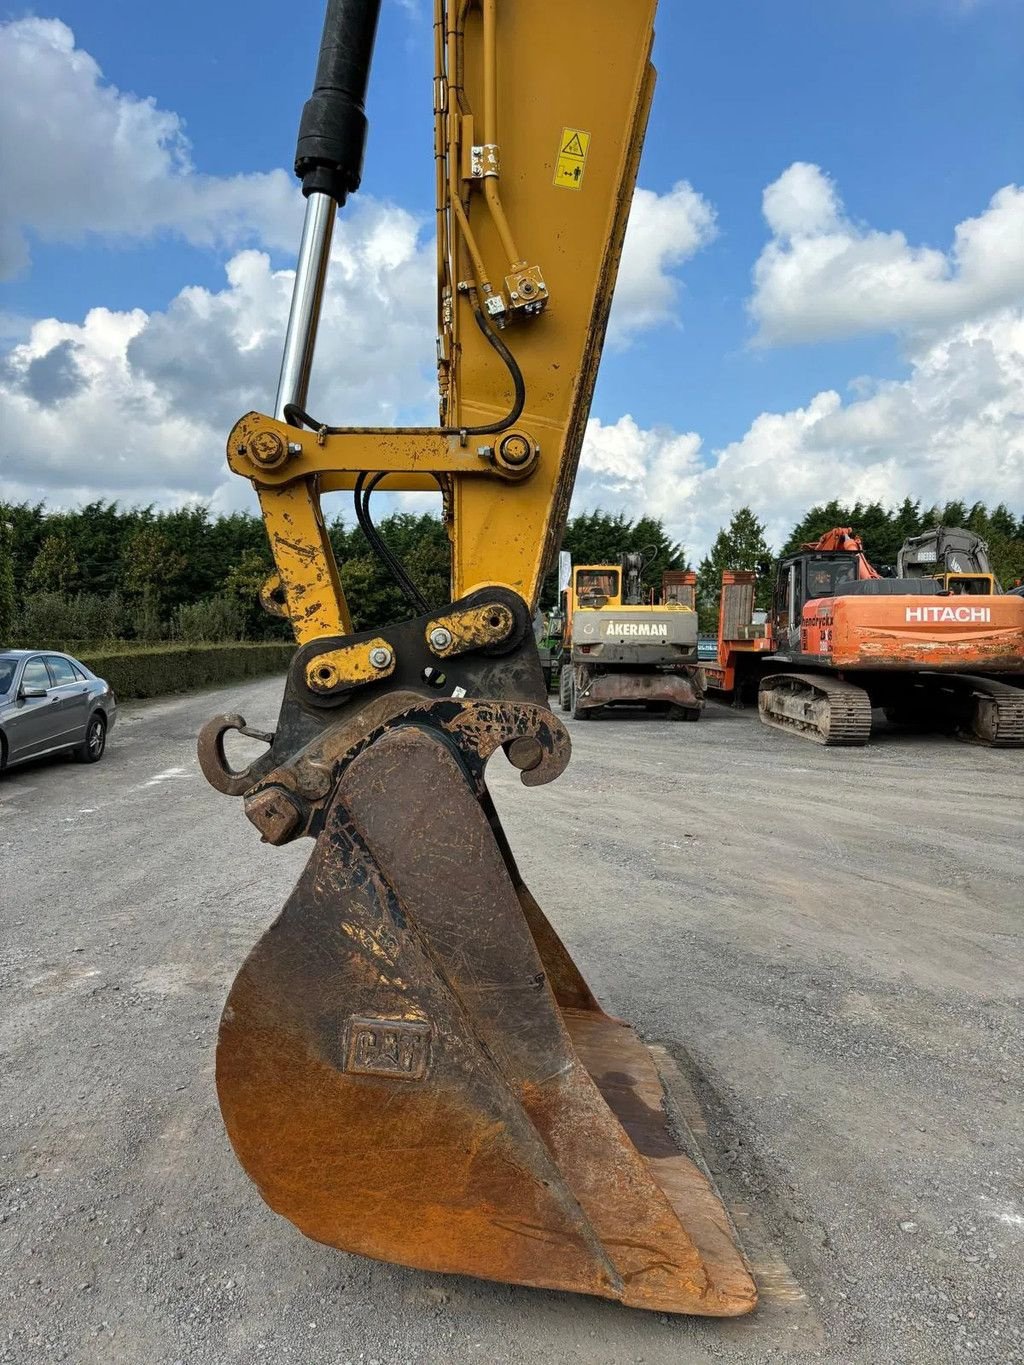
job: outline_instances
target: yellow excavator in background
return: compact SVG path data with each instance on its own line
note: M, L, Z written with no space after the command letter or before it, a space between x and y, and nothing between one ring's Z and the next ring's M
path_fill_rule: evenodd
M618 564L572 565L568 586L562 593L563 647L560 659L559 698L562 709L580 720L640 707L685 720L699 720L704 706L703 682L697 659L697 614L693 604L679 600L679 589L688 585L675 583L676 592L656 603L643 587L644 555L637 552L624 552ZM673 578L686 578L685 572L676 572Z
M200 763L213 786L236 797L268 843L314 838L312 856L289 902L241 967L222 1015L216 1086L235 1153L269 1205L320 1243L409 1266L600 1295L636 1307L683 1313L738 1315L754 1307L756 1291L724 1208L698 1168L675 1146L653 1057L627 1024L606 1014L520 876L485 783L485 764L500 748L528 788L557 778L570 759L569 735L548 707L532 624L542 577L559 546L590 405L654 82L650 59L656 0L435 0L439 427L370 430L325 424L305 406L335 210L359 184L366 124L363 106L380 0L330 0L313 96L303 111L296 162L307 205L275 411L243 415L229 435L228 464L257 490L277 568L263 601L290 618L298 644L269 748L242 772L230 767L223 744L229 730L253 734L239 715L217 716L200 735ZM432 612L371 521L373 492L440 488L452 549L452 601ZM399 625L354 634L320 508L321 494L350 491L360 526L409 599L410 618Z

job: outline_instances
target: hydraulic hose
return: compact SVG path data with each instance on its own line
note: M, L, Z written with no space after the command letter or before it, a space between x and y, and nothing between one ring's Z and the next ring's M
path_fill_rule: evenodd
M506 430L519 420L525 405L526 396L525 381L517 361L503 340L488 322L473 290L472 303L476 323L485 338L506 365L512 380L514 393L512 405L508 414L498 421L473 427L420 427L403 429L412 434L433 435L437 434L475 436L497 434ZM298 427L304 426L325 436L345 434L360 431L370 434L389 433L393 428L367 428L333 427L319 422L298 404L290 403L282 409L285 422Z

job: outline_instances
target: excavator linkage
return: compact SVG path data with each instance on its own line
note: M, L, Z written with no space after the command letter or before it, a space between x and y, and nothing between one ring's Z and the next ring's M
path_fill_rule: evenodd
M245 724L237 715L211 720L200 741L201 764L215 787L244 795L247 813L273 843L309 833L317 843L291 899L241 967L224 1010L217 1054L217 1085L227 1130L240 1161L270 1205L310 1237L340 1249L425 1269L587 1293L662 1311L734 1316L753 1308L757 1293L725 1212L709 1182L672 1140L655 1062L630 1027L604 1013L518 873L484 780L485 761L502 747L528 787L548 782L563 770L571 753L567 732L543 703L539 657L529 631L509 655L455 660L448 679L467 695L428 697L399 681L331 709L300 702L309 659L298 654L270 750L244 774L231 771L223 760L223 734ZM421 620L383 632L396 652L407 650ZM501 701L468 694L483 678L502 689Z
M485 783L485 763L500 748L529 787L555 779L570 759L568 733L549 711L532 620L564 526L590 405L654 82L650 60L655 0L434 0L440 427L330 427L304 407L335 212L358 187L366 123L363 106L380 0L329 0L314 92L303 113L295 163L308 201L274 414L247 413L228 437L228 461L259 496L276 569L262 600L289 618L298 642L274 734L259 736L237 714L214 718L199 737L200 766L217 790L244 798L245 813L271 844L312 837L315 849L291 898L241 967L222 1015L216 1079L226 1128L239 1159L271 1206L320 1243L409 1266L587 1293L666 1312L735 1315L753 1308L757 1293L724 1209L709 1183L673 1140L653 1057L628 1026L604 1013L517 870ZM369 499L375 490L439 492L452 552L452 602L434 610L372 522ZM350 491L364 539L411 607L410 620L355 632L319 499ZM223 742L232 729L265 741L268 749L243 772L230 767Z

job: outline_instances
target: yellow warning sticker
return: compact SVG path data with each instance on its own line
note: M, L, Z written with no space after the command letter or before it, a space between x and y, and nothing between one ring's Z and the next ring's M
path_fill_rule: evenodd
M555 166L554 184L559 187L577 190L581 188L591 137L589 132L569 127L562 130Z

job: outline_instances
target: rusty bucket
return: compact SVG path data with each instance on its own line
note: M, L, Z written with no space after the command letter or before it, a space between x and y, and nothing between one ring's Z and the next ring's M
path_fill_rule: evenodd
M757 1293L725 1212L704 1175L673 1143L653 1058L629 1026L605 1014L517 872L482 777L487 756L502 746L530 785L550 780L564 768L570 750L565 730L545 707L512 702L442 701L393 694L381 710L323 733L295 762L266 775L246 796L253 811L301 807L317 845L288 904L243 964L224 1009L217 1056L217 1086L227 1130L239 1159L269 1205L311 1238L342 1250L423 1269L598 1295L635 1307L682 1313L736 1316L753 1308Z

